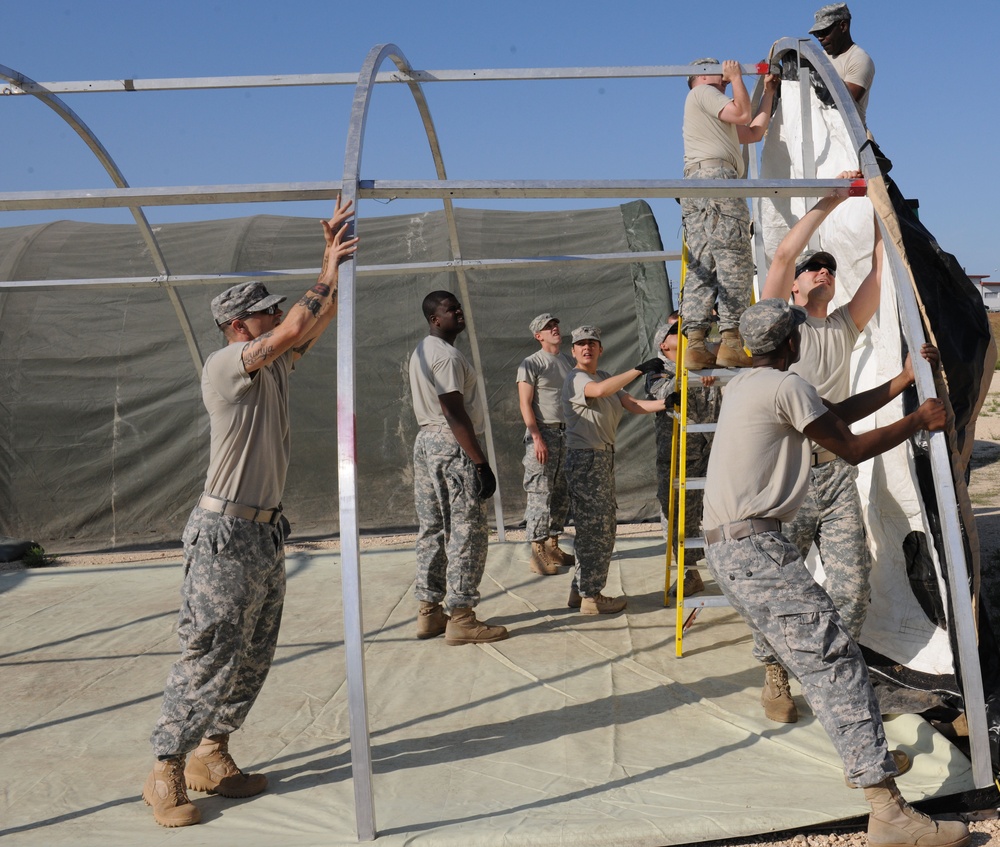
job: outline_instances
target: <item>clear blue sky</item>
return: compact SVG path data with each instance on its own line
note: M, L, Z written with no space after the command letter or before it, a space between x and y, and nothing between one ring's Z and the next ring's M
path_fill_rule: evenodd
M176 0L168 3L68 0L36 0L9 8L0 42L0 62L38 81L356 72L372 45L393 41L416 69L439 69L684 64L706 54L750 63L765 58L771 44L782 36L805 36L819 1L701 4L651 0L598 3L591 0L441 0L348 3ZM996 87L988 71L1000 26L1000 3L982 1L953 7L921 0L854 0L853 38L872 54L878 68L868 113L871 131L895 164L892 175L906 196L920 198L922 220L968 271L1000 277ZM451 179L636 179L681 177L680 115L686 87L682 79L619 81L441 83L425 86ZM332 88L161 93L67 95L64 99L99 136L133 186L338 180L342 173L351 88ZM75 134L33 97L3 97L0 101L4 146L1 191L112 187L105 173ZM370 114L362 171L364 178L431 179L435 174L416 111L404 86L379 86ZM320 216L327 208L314 204L149 208L153 223L265 212ZM89 220L130 221L126 211L0 213L0 227L70 217ZM653 201L667 250L679 246L679 214L675 201ZM362 202L360 215L399 214L426 209L409 201ZM521 202L504 208L550 208L569 201Z

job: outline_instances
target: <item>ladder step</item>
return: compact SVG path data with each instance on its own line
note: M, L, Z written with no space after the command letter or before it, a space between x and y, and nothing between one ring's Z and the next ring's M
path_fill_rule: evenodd
M706 607L727 607L730 605L728 600L722 595L717 595L713 596L696 596L691 598L685 597L683 603L684 609L692 609Z
M684 549L704 549L705 546L703 537L685 537L683 543Z
M697 423L684 425L682 422L681 426L685 428L688 433L714 433L717 428L717 423Z
M692 477L685 480L685 489L690 490L703 490L705 487L705 477ZM676 480L674 484L674 488L679 490L680 486L679 480Z

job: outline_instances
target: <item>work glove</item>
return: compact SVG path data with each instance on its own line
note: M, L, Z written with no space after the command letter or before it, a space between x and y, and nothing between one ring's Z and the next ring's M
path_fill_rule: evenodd
M634 368L643 374L656 373L663 373L665 366L663 360L658 357L656 357L641 363L634 366Z
M497 481L493 472L488 463L475 464L476 471L475 492L478 497L483 500L487 500L493 496L497 487Z

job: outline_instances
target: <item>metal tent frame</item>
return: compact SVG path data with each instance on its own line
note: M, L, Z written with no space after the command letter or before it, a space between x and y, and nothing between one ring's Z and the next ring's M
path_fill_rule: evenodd
M373 840L377 835L368 724L361 601L354 352L356 287L359 276L455 271L464 303L474 360L482 382L478 343L465 270L525 266L554 262L659 262L679 259L679 253L659 252L495 259L463 257L454 216L454 199L623 198L675 198L696 196L781 197L817 197L849 182L829 179L759 180L756 156L751 156L750 179L728 182L708 180L610 180L498 181L448 180L434 123L421 86L438 82L682 77L711 70L711 66L691 65L422 71L413 69L397 45L384 43L371 48L359 73L96 81L39 83L1 64L2 95L32 95L59 114L91 149L117 186L110 189L0 193L0 211L114 208L130 208L159 273L153 278L117 278L0 282L0 288L48 288L66 285L164 287L174 307L198 374L203 361L175 287L244 280L253 273L172 276L142 207L330 199L340 193L344 199L438 199L443 202L452 254L451 261L400 265L362 266L347 261L341 271L337 351L338 454L341 554L350 731L357 834L360 841ZM341 181L132 188L90 127L59 98L62 94L333 85L355 86ZM427 137L438 179L427 181L361 179L360 171L368 109L378 84L405 84L410 89ZM945 436L941 432L930 437L932 466L945 541L946 562L966 705L983 706L983 693L970 596L956 588L969 584ZM801 69L804 59L826 84L843 116L867 180L880 175L852 100L827 58L810 40L783 38L772 49L772 62L794 53ZM992 784L985 709L968 709L974 782L978 788ZM912 288L902 285L898 294L904 335L911 348L923 338L918 306ZM929 366L921 359L915 364L918 395L921 401L935 392ZM902 258L888 239L884 240L896 278L908 278ZM302 280L315 276L317 269L288 269L268 272ZM805 160L811 163L811 127L804 121ZM504 541L502 507L499 494L495 500L498 533ZM487 413L487 449L491 462L496 457ZM767 64L742 66L747 75L766 73ZM799 86L804 106L808 106L810 86ZM763 262L762 240L757 243L758 262ZM758 203L754 203L758 235L760 240ZM388 60L396 70L380 71Z

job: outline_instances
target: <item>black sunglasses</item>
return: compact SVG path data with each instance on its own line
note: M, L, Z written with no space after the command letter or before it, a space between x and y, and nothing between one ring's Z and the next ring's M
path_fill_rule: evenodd
M836 270L823 263L816 261L810 261L803 266L802 271L817 272L822 269L827 270L831 276L836 276Z
M274 316L280 307L276 304L265 309L259 310L246 311L231 318L229 322L239 319L245 319L252 316Z

